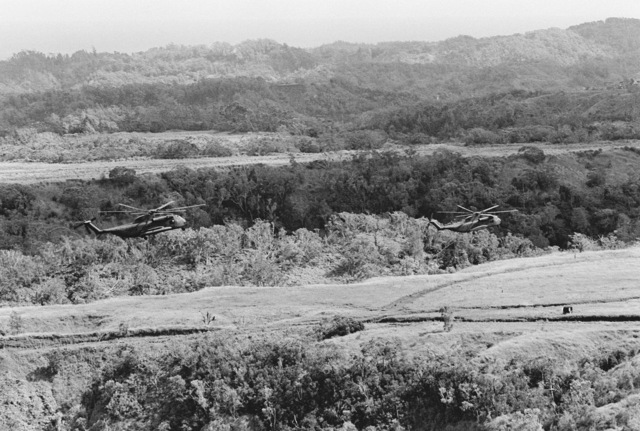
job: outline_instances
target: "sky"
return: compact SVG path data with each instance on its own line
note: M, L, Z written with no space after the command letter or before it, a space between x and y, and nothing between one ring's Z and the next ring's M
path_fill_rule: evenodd
M640 0L359 0L0 0L0 61L24 50L33 50L49 54L60 53L69 54L79 50L129 53L170 45L209 45L215 42L239 43L245 40L266 38L297 47L313 47L340 40L349 42L372 43L387 41L438 41L463 34L477 38L519 33L555 27L564 29L581 23L602 20L609 17L640 18Z

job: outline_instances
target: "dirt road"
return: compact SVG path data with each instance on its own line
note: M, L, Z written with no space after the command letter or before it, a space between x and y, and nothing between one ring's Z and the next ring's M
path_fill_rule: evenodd
M0 183L19 183L26 184L31 183L63 181L76 179L87 180L108 177L109 171L116 167L121 166L134 169L137 174L166 172L177 167L183 166L193 169L257 164L284 165L290 163L292 155L288 154L275 154L263 156L242 156L187 159L153 159L110 161L101 161L67 164L55 164L36 162L0 162ZM293 156L297 162L302 163L318 160L339 160L348 156L353 152L341 151L343 152L307 154L298 153Z
M66 164L55 164L36 162L0 162L0 183L20 183L24 184L44 182L53 182L77 179L84 180L97 179L108 176L110 170L119 166L134 169L137 174L166 172L182 165L192 169L260 164L276 166L289 164L292 157L299 163L306 163L317 160L345 160L353 156L358 151L339 151L325 153L283 153L260 156L239 156L208 158L180 159L150 159L107 161L100 161ZM402 153L410 148L420 155L428 155L440 150L447 150L459 153L463 156L501 157L516 154L523 144L508 144L489 146L474 146L468 147L461 144L447 143L408 147L389 145L383 149ZM640 141L619 141L615 143L601 142L570 144L555 144L537 143L533 145L542 149L548 155L555 155L568 152L626 147L640 148Z

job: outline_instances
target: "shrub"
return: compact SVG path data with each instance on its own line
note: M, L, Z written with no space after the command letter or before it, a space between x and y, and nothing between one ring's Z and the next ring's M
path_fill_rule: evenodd
M517 128L510 128L505 130L506 140L511 143L545 142L550 141L550 136L556 133L555 129L549 126L541 126L538 125L534 126L528 126Z
M606 181L606 180L605 176L603 172L592 172L594 171L587 173L587 179L586 183L587 187L593 188L594 187L599 187L605 185Z
M444 306L440 311L441 315L441 318L443 322L443 329L445 332L449 332L453 329L453 325L455 318L452 311L448 307Z
M23 332L24 328L24 323L22 318L14 309L10 314L8 326L10 333L15 335Z
M204 313L200 310L201 319L203 323L204 326L209 326L216 318L216 316L212 314L212 313L208 311Z
M31 298L33 291L33 286L45 277L46 269L41 259L37 257L23 255L22 253L12 250L0 250L0 301L19 302L26 302Z
M463 140L466 145L474 145L499 144L503 143L502 137L498 134L494 132L481 128L473 128L467 132Z
M544 431L543 425L540 420L541 413L540 409L525 409L524 412L518 412L502 415L490 421L487 425L487 431L505 431L509 430L530 431Z
M246 154L250 156L260 156L275 153L279 153L294 152L298 151L292 139L288 137L279 136L273 137L252 137L247 138L247 141L244 145Z
M580 233L575 233L570 236L570 249L577 251L612 250L623 248L627 245L618 239L616 235L612 233L607 236L602 236L597 239L594 239Z
M352 318L344 316L334 316L331 320L323 322L319 330L319 339L323 340L339 336L343 336L360 331L364 330L364 324L361 322Z
M321 145L316 140L307 138L308 139L301 139L297 142L296 147L303 153L319 153L325 151Z
M63 279L56 277L49 278L34 286L34 290L35 292L31 302L42 305L68 303L69 301L66 295L66 284Z
M134 182L136 178L136 171L133 169L119 166L114 168L109 171L109 179L119 186L124 186L130 184Z
M193 143L181 140L177 140L158 148L158 158L167 159L177 159L197 157L199 153L198 147Z
M385 132L380 130L360 130L362 131L349 132L345 134L345 148L349 150L372 150L381 148L387 140L387 136Z
M542 163L545 159L545 155L543 150L537 147L529 146L523 146L518 150L518 154L523 158L531 163L536 164Z
M204 144L202 149L200 151L201 155L208 157L229 157L234 155L233 151L229 148L218 142L209 142Z

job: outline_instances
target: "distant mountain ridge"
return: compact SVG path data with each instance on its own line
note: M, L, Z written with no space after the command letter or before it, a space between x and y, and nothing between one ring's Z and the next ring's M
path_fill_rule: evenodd
M366 63L375 69L379 65L397 65L401 68L425 66L427 71L419 71L418 82L429 70L429 66L444 66L458 70L500 67L517 68L524 64L543 64L552 68L574 67L595 62L606 65L610 73L634 76L640 72L640 19L610 18L606 20L582 24L563 30L554 28L507 36L499 36L476 39L469 36L460 36L438 42L387 42L375 44L362 44L338 42L309 49L296 48L267 39L246 41L236 45L216 42L208 46L183 46L171 45L132 54L79 51L71 55L47 55L31 51L18 53L8 60L0 62L0 94L16 94L88 86L118 86L137 83L185 84L208 78L260 77L268 82L310 82L327 81L336 76L355 78L356 86L361 79L352 70ZM401 84L411 87L411 82ZM624 64L618 71L617 64Z
M477 39L464 35L438 42L389 42L373 44L338 42L309 49L296 48L267 39L251 40L234 45L219 42L206 46L168 46L131 54L78 51L71 55L47 55L35 52L22 52L0 63L0 138L25 128L41 132L65 133L158 132L170 130L286 131L314 136L339 128L394 129L403 133L423 133L437 139L459 138L476 127L494 132L505 128L542 125L555 129L554 140L581 139L582 134L598 129L598 136L640 137L634 125L640 93L640 20L612 18L563 30L555 28L511 35ZM505 137L478 132L472 141L494 141ZM604 131L602 122L622 121L627 125ZM529 136L528 132L515 138L520 142ZM551 137L549 130L535 136ZM571 132L556 132L565 125Z

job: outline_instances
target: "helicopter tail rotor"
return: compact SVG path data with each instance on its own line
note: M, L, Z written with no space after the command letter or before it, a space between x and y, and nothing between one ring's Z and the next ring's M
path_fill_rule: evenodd
M93 233L97 235L99 235L103 233L103 231L94 224L92 223L94 222L96 218L95 217L90 220L88 220L76 223L73 227L75 229L80 228L78 227L84 226L85 230L90 234Z

